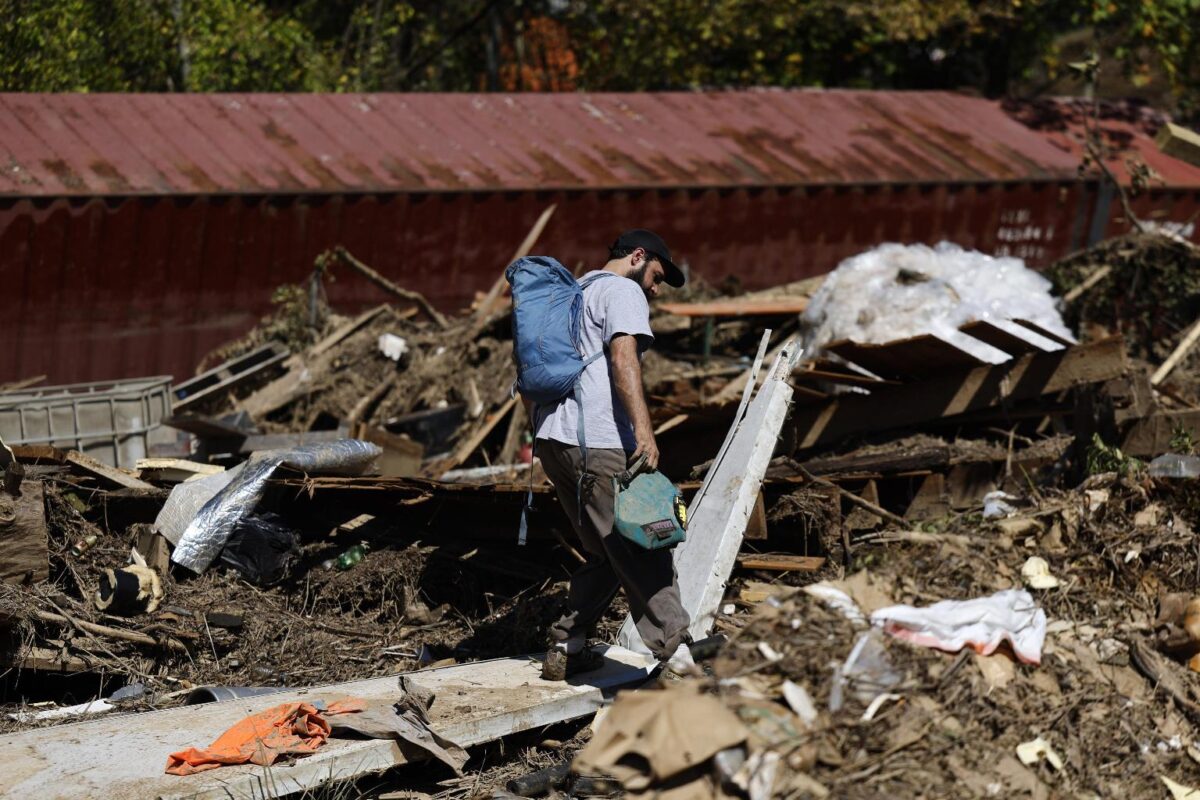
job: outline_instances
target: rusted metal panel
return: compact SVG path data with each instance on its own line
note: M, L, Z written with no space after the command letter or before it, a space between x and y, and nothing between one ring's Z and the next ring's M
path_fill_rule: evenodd
M1078 208L1090 202L1087 184L1034 182L1023 184L980 183L936 186L894 186L392 194L382 195L246 196L0 201L0 342L0 382L45 373L57 382L112 379L158 373L189 377L204 354L244 332L269 310L271 293L280 284L307 281L316 254L339 243L400 284L422 292L446 311L455 311L492 284L520 239L549 202L559 207L537 247L573 268L602 264L610 240L622 229L645 225L661 232L693 276L715 283L731 280L750 290L824 273L843 259L887 241L935 243L944 239L985 252L1015 254L1040 267L1072 250ZM338 271L326 290L336 309L351 312L390 299L354 273Z
M325 95L261 94L0 94L0 195L53 196L160 194L393 192L579 188L651 188L1052 179L1071 177L1075 162L1070 155L1009 117L995 102L946 92L863 92L836 90L761 91L646 94L431 94Z
M1092 102L1081 98L1046 98L1033 101L1007 100L1002 106L1015 118L1081 164L1086 148L1088 129L1094 130L1105 157L1105 164L1117 179L1127 186L1130 182L1130 163L1140 163L1151 169L1151 186L1177 189L1200 188L1200 167L1164 154L1159 149L1154 138L1167 116L1144 104L1134 101L1101 101L1098 119Z

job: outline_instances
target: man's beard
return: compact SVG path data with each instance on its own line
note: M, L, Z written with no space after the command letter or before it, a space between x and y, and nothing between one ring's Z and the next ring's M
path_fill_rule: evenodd
M629 273L627 277L637 283L640 288L642 289L648 300L651 299L651 293L645 288L644 280L650 263L648 260L643 262L642 266Z

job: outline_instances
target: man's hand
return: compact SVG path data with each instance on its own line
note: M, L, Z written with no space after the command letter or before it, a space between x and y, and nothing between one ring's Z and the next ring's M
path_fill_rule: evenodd
M659 453L653 432L653 428L644 396L636 336L619 333L610 340L609 347L613 382L618 394L633 425L637 447L633 457L645 454L647 467L657 470Z
M637 444L637 448L633 454L632 458L635 462L639 456L646 454L646 467L650 470L656 470L659 460L659 452L652 429L648 427L644 431L635 427L635 437Z

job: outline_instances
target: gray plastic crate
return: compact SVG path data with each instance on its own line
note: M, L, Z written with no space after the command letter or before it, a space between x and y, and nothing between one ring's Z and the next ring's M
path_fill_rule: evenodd
M149 456L152 445L172 443L175 439L175 431L162 425L162 420L171 415L171 376L158 376L148 378L35 388L0 393L0 437L7 445L42 444L80 451L108 465L133 468L137 460Z

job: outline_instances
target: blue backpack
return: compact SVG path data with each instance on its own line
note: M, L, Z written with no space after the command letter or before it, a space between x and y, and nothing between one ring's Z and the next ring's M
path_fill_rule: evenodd
M579 382L584 369L603 353L585 354L581 352L581 331L583 311L583 289L595 280L614 274L601 272L580 283L557 259L541 256L519 258L506 269L505 276L511 287L513 305L512 322L514 357L517 368L516 390L535 404L533 427L537 427L537 407L555 403L572 393L581 409L578 419L577 434L586 469L587 453ZM522 514L519 542L524 545L526 535L526 517ZM532 499L531 491L526 507Z

